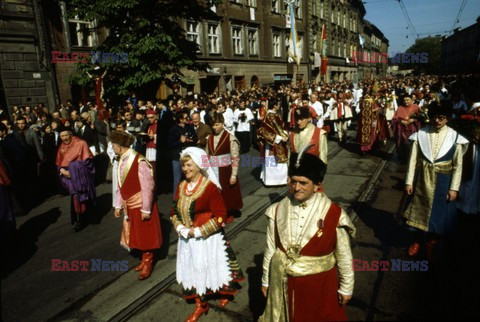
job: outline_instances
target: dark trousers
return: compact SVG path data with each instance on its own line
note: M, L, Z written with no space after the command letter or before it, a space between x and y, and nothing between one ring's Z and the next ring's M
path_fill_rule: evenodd
M241 154L249 152L250 146L250 132L245 132L247 131L243 132L235 132L235 136L236 136L240 143L240 152Z

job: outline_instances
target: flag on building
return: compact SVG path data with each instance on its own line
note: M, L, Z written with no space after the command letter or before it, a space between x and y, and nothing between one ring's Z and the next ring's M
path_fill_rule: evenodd
M327 48L327 34L325 22L322 26L322 42L321 46L322 56L321 66L320 71L321 69L321 75L326 75L328 65Z
M316 52L314 52L314 62L313 67L315 68L319 68L321 65L321 57L320 53Z
M363 37L359 34L359 41L362 48L364 47L365 41Z
M297 63L297 67L300 65L303 49L303 39L299 40L296 28L295 14L293 1L289 3L290 18L291 26L290 30L289 47L288 53L290 58Z

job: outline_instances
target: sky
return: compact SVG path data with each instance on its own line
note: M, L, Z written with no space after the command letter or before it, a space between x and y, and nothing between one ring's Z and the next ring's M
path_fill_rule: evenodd
M413 27L420 38L438 35L451 35L451 30L464 0L402 0ZM393 56L396 52L404 52L414 43L417 36L412 32L412 28L408 26L407 20L402 10L398 0L363 0L366 11L365 19L376 25L383 33L389 41L389 56ZM475 23L478 16L480 16L480 0L466 0L467 1L455 27L465 28Z

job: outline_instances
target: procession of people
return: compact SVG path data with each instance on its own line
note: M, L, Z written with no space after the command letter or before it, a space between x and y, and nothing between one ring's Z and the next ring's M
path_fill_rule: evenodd
M239 175L240 158L258 145L262 160L259 178L265 186L285 186L288 195L267 209L266 245L263 262L262 291L268 302L261 321L295 321L346 320L345 307L354 294L354 280L350 239L354 237L355 229L348 214L326 195L323 188L324 177L328 172L328 141L336 141L341 148L354 147L361 157L374 152L391 140L395 143L398 162L406 165L404 217L414 240L406 252L413 258L425 244L428 260L434 262L439 241L452 231L459 215L478 216L480 212L479 153L480 98L476 78L422 76L365 81L355 84L349 82L301 84L180 97L173 95L167 100L151 101L127 100L123 106L110 106L97 96L96 103L62 105L53 111L42 105L35 107L14 106L10 117L2 119L0 125L0 194L3 229L12 229L15 214L27 211L26 194L54 169L58 190L63 188L71 197L71 221L77 234L92 220L96 197L95 182L112 182L114 216L122 219L120 245L129 250L141 251L141 262L134 269L143 281L151 276L156 259L154 253L163 243L157 200L159 194L172 193L171 224L178 236L176 276L185 299L195 300L195 308L186 321L196 321L209 310L209 301L219 299L219 307L225 307L240 288L238 283L245 279L224 229L239 217L244 206ZM51 158L49 151L56 151L56 159Z

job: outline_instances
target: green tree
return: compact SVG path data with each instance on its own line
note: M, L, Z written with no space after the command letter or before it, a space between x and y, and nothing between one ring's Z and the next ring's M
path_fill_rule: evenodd
M97 32L105 27L109 31L105 41L92 50L108 53L128 53L128 63L114 63L78 64L76 73L70 77L70 83L83 86L92 85L92 80L88 78L86 72L95 73L94 68L99 66L103 70L108 69L104 82L106 97L113 98L128 94L131 90L137 90L148 85L157 84L171 75L181 75L181 69L200 70L206 70L207 64L197 62L196 55L198 45L194 42L188 40L184 30L180 24L182 19L191 19L197 21L216 17L215 13L211 11L209 3L216 4L222 0L73 0L66 0L67 4L73 9L69 11L69 16L78 16L81 20L95 21L96 27L88 32Z
M434 37L429 37L416 39L415 43L411 47L406 50L407 53L428 53L428 62L424 63L418 63L400 64L401 69L414 69L414 73L418 74L422 73L429 74L438 74L440 65L441 57L441 41L442 39L439 35Z

